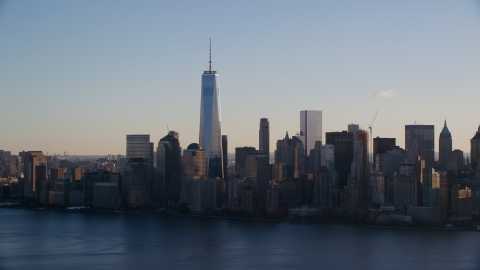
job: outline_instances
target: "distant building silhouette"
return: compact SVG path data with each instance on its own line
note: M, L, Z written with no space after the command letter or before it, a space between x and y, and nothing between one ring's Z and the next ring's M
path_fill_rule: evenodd
M479 163L480 159L480 124L474 137L470 140L471 144L470 156L472 168L475 171Z
M266 154L269 159L270 155L270 150L269 145L270 147L270 142L269 137L270 139L269 132L269 123L268 118L262 118L260 119L259 138L259 150L263 151Z

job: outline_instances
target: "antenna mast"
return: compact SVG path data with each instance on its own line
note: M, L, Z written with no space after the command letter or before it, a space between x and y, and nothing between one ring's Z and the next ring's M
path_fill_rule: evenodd
M211 57L211 36L210 39L210 44L209 59L209 71L211 74L212 69L211 71L211 62L212 64Z

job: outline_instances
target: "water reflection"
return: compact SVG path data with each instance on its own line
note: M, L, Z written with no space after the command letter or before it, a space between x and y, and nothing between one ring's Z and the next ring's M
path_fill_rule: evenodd
M480 234L476 232L455 232L375 229L329 224L302 224L279 222L180 217L140 214L111 214L89 213L77 214L46 210L32 210L0 209L1 223L0 230L0 269L50 269L54 268L83 269L244 269L441 269L480 269L480 259L478 255Z

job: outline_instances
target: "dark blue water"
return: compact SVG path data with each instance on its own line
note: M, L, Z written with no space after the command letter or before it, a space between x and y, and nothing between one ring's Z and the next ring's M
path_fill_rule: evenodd
M295 223L164 216L152 214L118 214L84 213L78 214L44 210L0 209L0 269L209 269L480 269L480 233L471 231L458 231L454 232L381 229L353 227L334 224L299 224Z

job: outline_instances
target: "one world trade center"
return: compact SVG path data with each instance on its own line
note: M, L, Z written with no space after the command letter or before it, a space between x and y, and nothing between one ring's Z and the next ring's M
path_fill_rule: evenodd
M219 177L223 179L222 146L221 118L220 103L220 97L219 76L216 71L212 71L211 64L211 40L210 42L210 53L209 70L204 72L202 76L201 93L200 129L199 136L199 145L205 149L208 160L208 174L209 178Z

